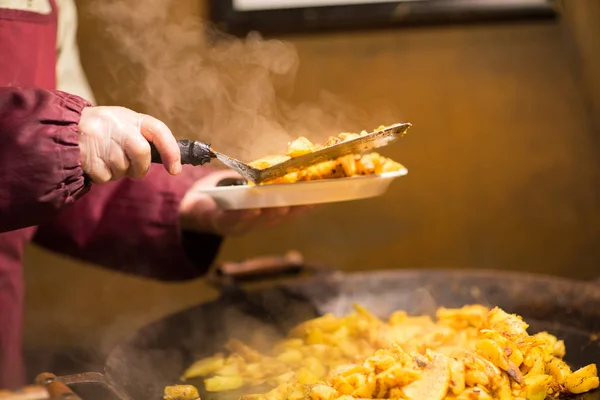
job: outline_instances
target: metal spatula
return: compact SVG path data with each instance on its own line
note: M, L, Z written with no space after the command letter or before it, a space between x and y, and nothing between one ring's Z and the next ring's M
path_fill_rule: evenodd
M314 164L339 158L348 154L358 154L390 144L406 133L411 123L398 123L360 137L323 148L317 151L288 160L264 169L258 169L240 161L213 150L209 144L197 141L183 140L177 140L181 153L181 164L188 164L196 166L208 163L216 158L224 164L239 173L243 178L256 184L283 176L289 173L305 168ZM160 155L155 147L151 144L152 155L151 159L153 163L162 163Z

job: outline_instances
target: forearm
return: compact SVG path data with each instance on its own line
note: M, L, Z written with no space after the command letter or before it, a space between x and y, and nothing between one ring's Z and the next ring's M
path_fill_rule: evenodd
M186 172L176 177L171 176L159 165L154 165L145 178L138 180L127 179L93 187L90 195L68 208L54 221L39 227L35 241L45 247L68 255L119 271L162 280L179 280L195 278L205 273L218 253L222 238L212 235L190 233L183 237L179 223L179 203L195 178Z
M2 87L0 91L0 160L1 164L0 177L0 233L38 224L53 218L66 206L72 204L89 190L81 167L78 143L78 124L82 109L90 104L85 99L62 92L28 88Z

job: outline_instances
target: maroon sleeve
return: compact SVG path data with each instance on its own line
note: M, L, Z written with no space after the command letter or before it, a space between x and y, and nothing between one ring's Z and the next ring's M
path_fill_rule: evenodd
M221 237L190 233L182 234L179 224L179 205L182 197L196 179L210 172L209 168L184 166L183 172L177 176L170 176L161 165L153 165L147 176L140 180L126 179L92 187L90 194L62 211L58 218L39 227L34 241L49 249L124 272L164 280L181 280L195 278L205 273L217 255L221 242Z
M84 178L80 162L80 154L78 146L78 125L82 108L92 105L82 98L62 92L28 88L0 87L0 232L9 231L39 224L52 219L66 206L72 204L89 190L89 186Z

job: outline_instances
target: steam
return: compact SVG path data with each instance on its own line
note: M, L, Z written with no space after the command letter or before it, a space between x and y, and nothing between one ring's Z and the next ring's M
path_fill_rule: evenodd
M362 285L364 287L370 285L369 290L360 290L356 292L349 290L341 290L342 294L329 297L318 304L318 310L320 314L325 314L330 313L338 317L342 317L352 312L355 304L360 304L381 318L386 319L395 311L400 310L410 310L411 314L416 315L428 315L434 317L438 308L440 305L432 294L429 288L425 286L416 287L408 290L384 289L381 285L381 281L377 280L370 281L366 280ZM374 295L365 295L365 293L370 293Z
M242 39L221 33L205 22L195 18L175 15L183 0L96 0L83 9L110 39L108 48L98 49L93 62L100 62L112 80L103 83L106 94L101 101L113 105L123 105L154 116L164 121L177 137L200 140L211 143L215 149L237 158L248 161L270 154L282 154L288 141L303 135L316 142L324 142L327 137L345 131L358 131L397 121L378 119L376 113L370 115L325 91L311 103L294 104L290 101L299 65L299 57L294 45L278 40L266 40L256 33ZM117 317L105 334L105 341L99 352L107 352L122 338L120 334L122 326L140 326L146 318L134 313ZM228 319L219 334L225 337L236 332L257 332L268 337L268 327L255 327L237 317ZM379 111L379 117L392 115L387 105ZM191 327L190 331L203 332L201 322ZM332 305L338 311L350 304L337 304ZM340 240L339 232L335 232L329 239ZM129 99L129 104L123 104L123 99Z
M111 93L115 98L129 97L136 92L135 101L145 112L165 121L177 137L208 141L217 150L247 161L271 154L282 154L287 142L299 136L305 136L314 141L323 142L329 136L344 131L366 129L357 123L366 113L342 102L333 95L324 93L314 103L295 105L285 99L292 93L299 60L296 50L291 44L277 40L265 40L255 33L241 39L219 32L207 23L191 17L175 22L176 0L102 0L91 4L90 10L102 23L121 59L125 57L130 66L106 64L116 77Z

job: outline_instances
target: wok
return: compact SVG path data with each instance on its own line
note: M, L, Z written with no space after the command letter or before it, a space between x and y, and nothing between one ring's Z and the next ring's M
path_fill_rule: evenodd
M412 314L432 314L438 306L457 307L472 303L501 307L507 311L521 315L530 324L529 333L545 330L565 341L567 352L565 360L575 369L590 363L600 363L600 343L591 336L600 332L600 284L548 276L513 272L465 270L392 270L350 273L331 272L315 268L313 277L291 279L270 287L243 291L231 277L225 279L236 267L231 267L222 269L226 274L211 274L212 280L221 284L222 294L217 300L195 306L157 321L142 329L126 342L115 348L106 360L105 373L87 373L60 377L60 381L70 385L81 383L100 383L108 387L122 400L137 400L160 399L165 385L177 383L184 369L197 359L222 350L225 342L232 337L250 341L256 332L277 338L301 321L327 313L339 315L351 312L353 303L359 302L381 317L387 317L393 310L402 309ZM589 400L600 400L599 390L575 398ZM296 271L310 267L305 265L295 265ZM246 265L245 270L257 269L256 265ZM207 398L200 385L202 399ZM273 264L263 269L273 269Z

